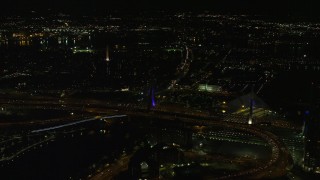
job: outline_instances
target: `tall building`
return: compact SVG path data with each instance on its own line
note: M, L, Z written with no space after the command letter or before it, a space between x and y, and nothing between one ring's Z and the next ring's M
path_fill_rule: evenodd
M304 150L303 169L306 171L314 173L320 173L320 119L320 108L315 101L317 99L313 96L315 92L311 92L310 95L310 110L305 111L304 127L303 131L304 139L304 144L305 148ZM312 87L312 90L314 90L314 87Z
M316 173L320 173L320 122L320 118L319 113L310 111L306 111L306 116L304 124L304 143L305 149L304 153L303 168L306 171Z

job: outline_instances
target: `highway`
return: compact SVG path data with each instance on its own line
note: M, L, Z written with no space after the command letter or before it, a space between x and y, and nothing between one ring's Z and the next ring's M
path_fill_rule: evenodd
M271 159L264 166L251 169L221 177L220 179L241 178L267 178L278 177L285 174L289 165L289 154L283 143L274 135L256 127L251 125L242 124L230 122L220 121L208 115L201 113L185 113L168 111L164 109L162 110L155 110L147 111L146 108L131 106L122 107L103 104L105 105L103 106L99 103L97 104L99 108L96 108L92 102L89 108L83 108L83 106L77 103L66 104L67 108L76 109L80 107L85 111L90 110L91 113L96 114L101 114L110 113L110 109L113 109L116 115L97 116L59 125L42 128L31 131L31 134L50 132L50 131L77 125L83 123L101 119L105 119L127 117L143 117L153 119L154 118L171 121L180 121L186 123L206 125L211 126L215 126L243 131L252 134L256 137L260 138L265 141L267 145L271 147L272 151ZM54 106L52 103L47 102L41 107ZM37 106L41 106L38 101Z
M184 60L177 68L176 72L177 78L171 81L171 82L168 88L166 89L170 89L169 90L174 88L177 83L179 83L179 82L182 78L186 76L186 75L189 71L190 66L192 59L191 57L190 59L190 54L192 54L192 49L189 49L186 45L185 49L186 47L186 56Z

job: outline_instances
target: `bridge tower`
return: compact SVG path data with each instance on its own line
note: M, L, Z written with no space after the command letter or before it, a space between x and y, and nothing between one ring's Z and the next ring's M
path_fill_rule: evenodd
M248 122L249 125L253 124L253 113L254 99L254 95L253 84L251 88L250 99L250 109L249 113Z
M149 89L148 98L149 96L148 101L148 110L149 110L156 107L155 94L155 92L154 87L152 87Z
M107 44L105 55L105 59L104 59L106 63L106 72L109 77L111 74L111 72L110 67L111 69L110 64L110 60L111 62L110 58L109 47Z
M106 49L106 56L105 60L106 62L110 62L109 48L109 46L107 46Z

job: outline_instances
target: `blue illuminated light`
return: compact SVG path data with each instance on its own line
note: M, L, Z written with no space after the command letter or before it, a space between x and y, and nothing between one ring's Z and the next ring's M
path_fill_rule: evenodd
M154 89L152 89L151 94L152 107L155 107L156 105L154 93Z
M305 112L305 115L309 115L310 113L309 109L308 111L307 109Z

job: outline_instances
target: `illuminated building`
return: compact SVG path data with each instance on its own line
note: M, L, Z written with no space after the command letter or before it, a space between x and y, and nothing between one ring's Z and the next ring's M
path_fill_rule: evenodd
M221 86L213 85L204 84L200 84L198 87L199 92L200 91L213 92L220 92L222 91L222 87Z

